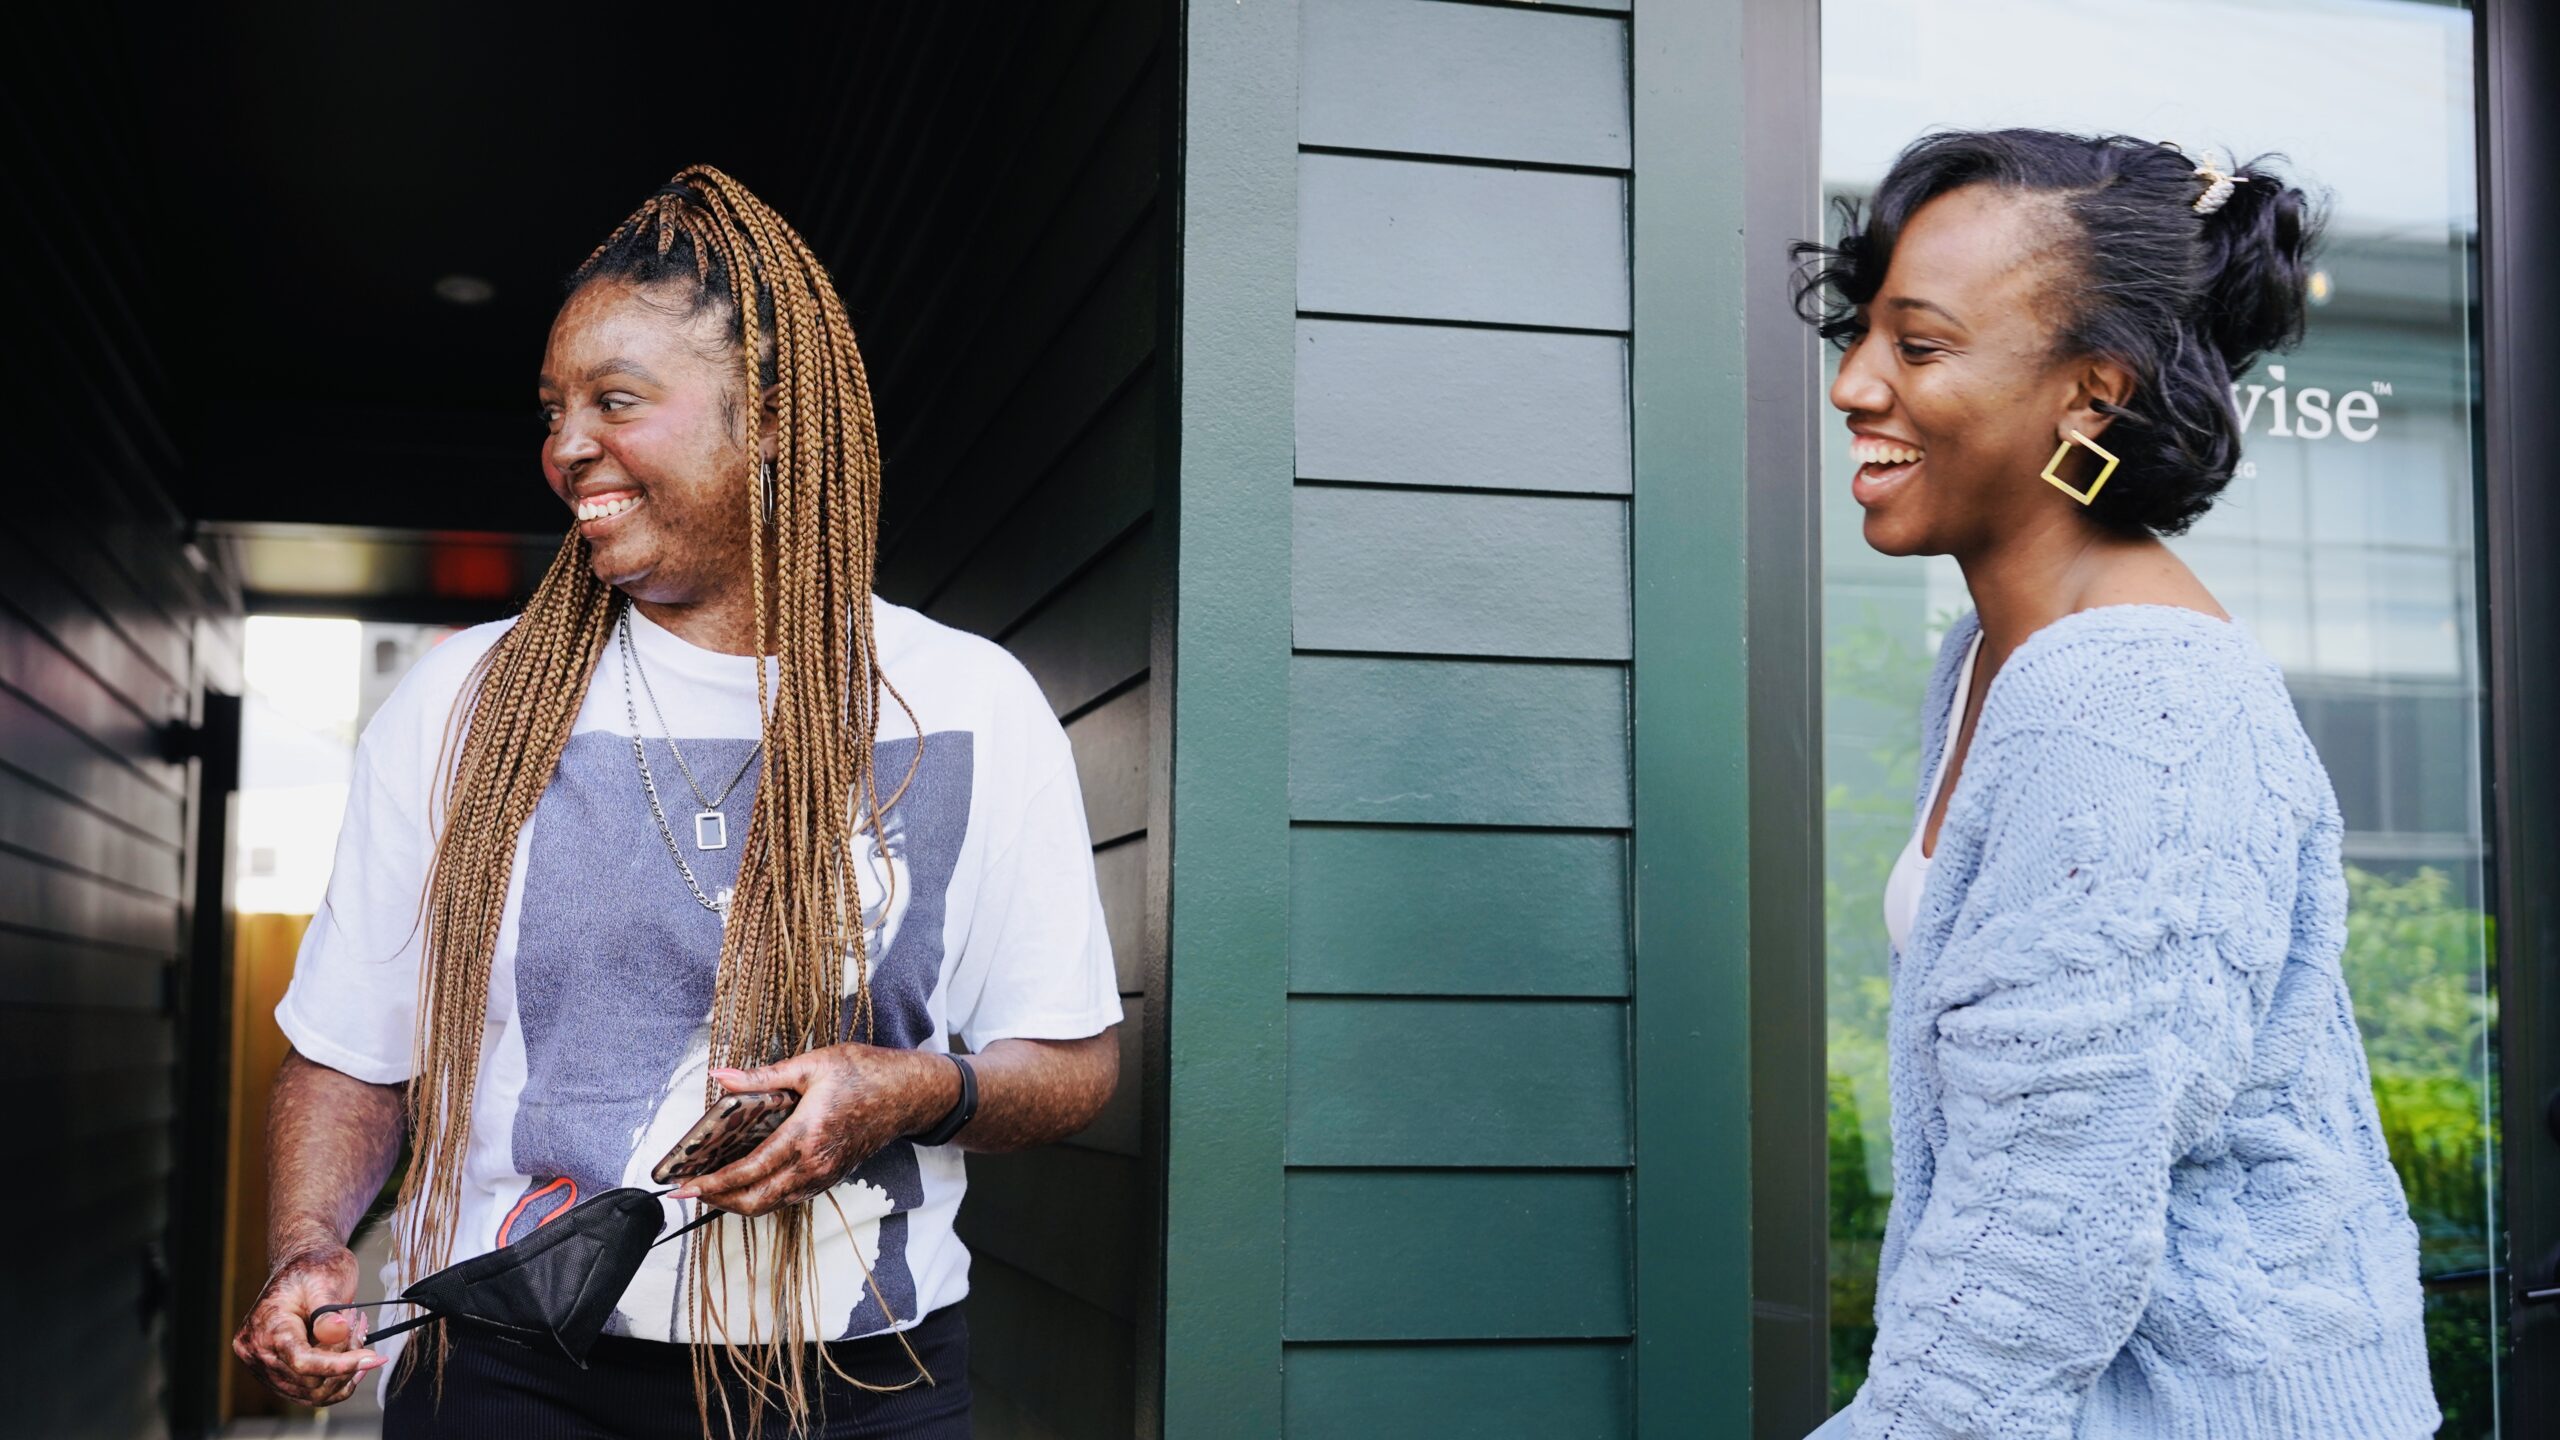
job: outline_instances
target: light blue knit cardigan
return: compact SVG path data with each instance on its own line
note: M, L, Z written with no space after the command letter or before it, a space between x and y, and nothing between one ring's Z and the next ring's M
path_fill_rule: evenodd
M1907 953L1894 959L1889 1046L1895 1190L1879 1264L1876 1352L1845 1429L1855 1437L2176 1437L2180 1440L2418 1440L2438 1425L2423 1340L2416 1231L2388 1156L2340 968L2346 917L2339 808L2275 665L2238 626L2180 608L2117 605L2071 615L2034 634L1996 675L1946 813ZM1928 766L1943 757L1956 670L1978 625L1970 615L1946 638L1924 713Z

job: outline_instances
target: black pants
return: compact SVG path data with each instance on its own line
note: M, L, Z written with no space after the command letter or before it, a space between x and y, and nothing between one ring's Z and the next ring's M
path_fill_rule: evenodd
M701 1432L693 1389L689 1346L602 1336L582 1371L557 1354L546 1354L456 1322L439 1404L432 1367L422 1363L395 1388L386 1410L383 1440L700 1440ZM956 1305L933 1313L906 1335L933 1382L886 1394L863 1391L824 1371L824 1414L811 1416L812 1440L966 1440L970 1433L967 1323ZM915 1367L895 1337L886 1335L828 1345L837 1367L868 1384L892 1387L915 1377ZM757 1440L778 1440L788 1432L787 1420L768 1407ZM745 1440L745 1391L731 1380L730 1400ZM432 1332L421 1332L415 1341L425 1362ZM723 1436L720 1409L712 1407L712 1436Z

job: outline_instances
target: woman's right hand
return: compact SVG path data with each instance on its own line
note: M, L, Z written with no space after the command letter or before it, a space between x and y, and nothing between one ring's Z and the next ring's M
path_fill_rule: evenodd
M233 1351L276 1395L315 1408L348 1399L363 1375L384 1363L382 1356L364 1347L363 1312L338 1312L322 1317L315 1327L306 1328L308 1314L320 1307L354 1300L359 1269L354 1253L343 1245L319 1245L288 1256L278 1264L233 1340Z

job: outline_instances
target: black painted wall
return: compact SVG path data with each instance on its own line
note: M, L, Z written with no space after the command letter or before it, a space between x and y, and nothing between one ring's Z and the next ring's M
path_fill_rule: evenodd
M238 691L237 591L190 559L183 518L168 495L179 452L163 426L171 384L149 323L152 277L143 261L140 154L111 35L93 13L38 16L18 35L0 106L13 202L7 260L7 523L0 525L0 1083L12 1097L20 1155L0 1218L8 1249L0 1308L0 1426L12 1435L129 1437L168 1434L167 1407L201 1398L186 1386L210 1377L168 1364L171 1306L202 1305L199 1229L176 1223L177 1157L224 1118L181 1079L179 1060L196 978L220 979L219 952L190 953L199 818L207 797L184 750L206 686Z
M1149 521L1163 457L1159 298L1171 228L1161 176L1169 64L1165 7L1148 0L1068 0L1039 7L1009 47L988 113L914 121L970 127L937 205L901 211L895 233L917 247L896 264L913 278L884 287L856 279L848 291L868 350L896 368L878 398L886 465L881 590L889 598L1005 644L1035 675L1074 743L1126 1010L1120 1092L1099 1122L1072 1141L1023 1155L973 1158L960 1231L973 1249L971 1301L981 1436L1124 1436L1151 1431L1156 1208L1162 1159L1142 1118L1161 1079L1146 1064L1162 965L1150 932L1151 649L1158 539Z

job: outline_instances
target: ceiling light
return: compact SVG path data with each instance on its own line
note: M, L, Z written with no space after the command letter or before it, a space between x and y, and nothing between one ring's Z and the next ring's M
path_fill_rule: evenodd
M432 288L438 298L452 304L464 306L478 306L486 303L494 297L494 287L486 278L464 274L449 274L436 279Z

